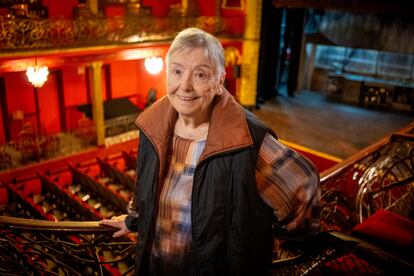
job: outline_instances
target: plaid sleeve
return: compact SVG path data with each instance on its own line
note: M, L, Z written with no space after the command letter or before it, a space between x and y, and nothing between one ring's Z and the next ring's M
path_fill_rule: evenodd
M275 231L279 238L286 239L302 239L311 234L319 229L319 201L320 197L319 184L319 174L313 164L307 159L296 152L277 141L272 135L266 134L260 149L259 155L256 168L256 182L257 188L261 197L266 204L273 208L276 219L275 227Z

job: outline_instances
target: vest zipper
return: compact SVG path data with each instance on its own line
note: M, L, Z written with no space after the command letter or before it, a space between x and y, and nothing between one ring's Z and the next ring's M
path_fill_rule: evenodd
M197 250L196 241L195 237L196 237L195 229L194 225L194 201L195 203L194 196L195 192L196 182L198 183L198 168L209 159L215 156L217 156L234 152L251 148L255 147L253 143L252 145L242 147L228 151L219 152L212 155L207 156L197 164L195 169L193 181L191 200L191 226L192 236L193 252L196 274L199 275L199 270Z
M145 132L140 127L139 130L143 132L146 137L150 142L154 149L156 153L157 159L157 166L156 170L157 174L155 180L156 185L157 185L156 189L155 194L154 204L152 217L150 223L149 221L149 226L148 231L145 238L144 245L144 249L143 256L147 250L149 255L150 253L151 255L152 247L152 240L149 244L149 238L153 233L155 230L156 218L158 214L159 204L159 196L161 192L161 185L159 177L160 162L159 153L156 146L155 146L153 142ZM149 258L151 256L148 256L148 260ZM141 260L142 262L142 257Z
M196 275L199 275L199 268L197 252L196 240L195 239L196 236L194 224L194 195L196 179L198 178L197 174L197 170L198 166L196 166L194 173L193 184L192 188L191 201L191 222L192 240L193 254L195 269L194 267Z

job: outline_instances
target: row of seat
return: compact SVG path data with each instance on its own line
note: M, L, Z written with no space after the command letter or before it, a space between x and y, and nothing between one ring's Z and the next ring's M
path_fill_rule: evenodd
M92 160L81 164L68 164L67 168L44 174L38 173L36 177L8 183L0 183L0 215L6 216L57 221L94 221L126 213L126 208L129 200L131 200L135 173L132 168L127 166L125 158L134 159L131 153L124 153L113 158ZM121 275L134 265L132 256L123 260L110 264L103 265L108 273L114 275ZM36 267L40 262L46 271L58 273L61 268L59 264L51 261L43 262L29 259L27 264L37 262ZM99 253L100 259L105 260L113 259L116 249L116 245L110 249L101 249ZM61 238L60 242L81 243L80 236L70 236ZM26 238L32 240L42 240L46 237L35 232L25 233ZM20 247L14 248L20 252L33 251L30 247L26 248L23 242ZM22 239L18 234L2 233L10 239ZM122 242L134 242L134 237L125 237L118 239ZM87 276L87 268L74 265L77 271L84 271ZM107 240L100 240L108 245L111 241L110 236ZM52 235L48 239L58 239Z

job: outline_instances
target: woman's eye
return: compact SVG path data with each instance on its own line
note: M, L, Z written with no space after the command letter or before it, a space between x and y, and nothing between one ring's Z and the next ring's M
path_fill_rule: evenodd
M203 72L198 72L195 74L198 79L205 79L207 75Z

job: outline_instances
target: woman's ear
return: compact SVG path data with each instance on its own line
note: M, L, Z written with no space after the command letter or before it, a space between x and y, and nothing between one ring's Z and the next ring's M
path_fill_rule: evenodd
M224 84L225 79L226 75L226 74L227 73L223 72L220 78L220 86L223 86Z

